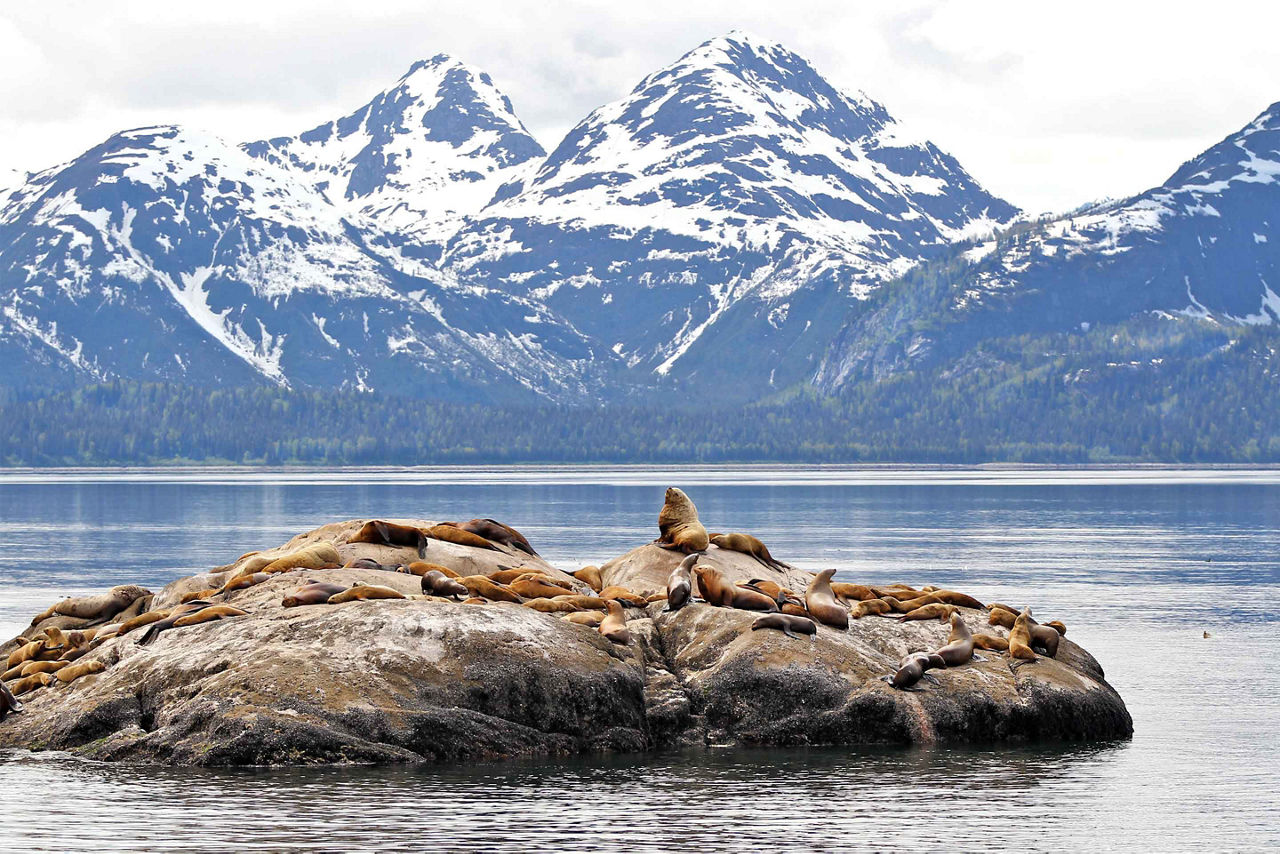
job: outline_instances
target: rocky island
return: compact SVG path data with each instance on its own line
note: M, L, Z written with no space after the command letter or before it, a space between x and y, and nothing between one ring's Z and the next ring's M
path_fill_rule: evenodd
M660 538L599 566L568 573L545 562L516 531L492 520L453 523L416 519L344 521L317 528L274 548L151 592L133 586L53 606L0 651L8 662L0 705L0 747L60 750L95 759L202 765L434 762L704 745L827 745L1112 740L1132 735L1131 717L1096 660L1057 629L1045 629L1024 613L928 586L835 584L836 620L813 620L825 578L710 541L704 529L670 525L665 506ZM669 582L694 566L687 604L667 603ZM958 658L929 656L957 637L978 639ZM774 614L792 614L798 633L757 620ZM738 606L715 602L747 590Z

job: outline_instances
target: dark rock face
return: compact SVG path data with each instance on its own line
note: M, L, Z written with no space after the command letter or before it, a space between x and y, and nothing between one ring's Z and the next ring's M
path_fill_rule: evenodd
M416 594L416 577L374 570L335 569L289 572L232 595L231 602L249 615L167 631L147 646L137 644L141 631L108 641L88 655L110 665L101 673L23 695L26 712L0 720L0 746L66 750L95 759L206 765L416 762L653 749L698 744L794 745L1116 739L1132 735L1132 720L1092 656L1064 638L1057 658L1017 664L1001 653L985 652L986 661L935 672L940 683L915 692L896 691L880 680L908 651L936 648L948 635L944 624L862 618L846 632L821 627L816 637L791 638L772 630L751 631L757 613L693 603L672 614L660 602L628 610L631 643L616 646L593 629L508 602L477 605L420 600L379 600L283 609L279 600L306 579L374 583ZM683 556L646 545L602 567L605 583L652 591ZM712 548L705 558L732 579L772 577L803 590L807 574L767 572L748 556ZM433 561L475 572L505 562L536 566L538 560L440 543ZM227 568L175 583L154 598L161 605L227 576ZM358 520L320 528L290 541L290 549L324 538L340 541L362 523ZM987 631L984 611L961 609L971 628ZM344 559L355 555L389 546L342 546Z

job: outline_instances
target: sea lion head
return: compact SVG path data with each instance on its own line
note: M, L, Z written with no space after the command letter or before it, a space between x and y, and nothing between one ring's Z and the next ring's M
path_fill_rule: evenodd
M828 582L830 581L837 571L836 569L825 569L816 574L816 579Z

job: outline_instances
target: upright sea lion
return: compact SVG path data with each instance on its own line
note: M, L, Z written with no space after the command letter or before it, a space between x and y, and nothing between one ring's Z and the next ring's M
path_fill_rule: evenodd
M537 553L522 534L513 528L504 524L488 518L477 518L464 523L455 523L456 527L464 531L475 534L487 540L536 556Z
M944 661L947 667L955 667L967 663L973 658L974 650L974 640L962 617L957 613L953 613L950 618L951 629L947 644L935 651Z
M678 610L690 601L692 588L692 569L701 555L697 553L687 556L672 570L668 577L667 584L667 604L662 611L667 612Z
M659 525L660 537L653 542L660 547L667 549L677 549L686 553L704 552L709 546L709 538L705 527L700 523L695 505L684 492L677 488L673 487L667 489L663 506L659 515Z
M426 537L465 546L496 551L497 547L482 536L448 525L436 525L421 531Z
M341 558L333 545L326 541L314 543L275 559L262 568L260 571L268 575L300 569L340 568ZM253 574L241 572L236 575Z
M346 590L334 594L327 600L329 604L341 604L353 601L399 599L406 599L406 595L393 588L381 585L358 584Z
M0 681L0 722L4 719L9 712L20 713L24 710L24 706L16 697L7 685Z
M482 575L474 575L456 579L474 596L479 596L489 600L511 602L518 604L523 603L523 598L504 585L499 584Z
M6 667L6 671L10 670L30 660L36 659L44 650L44 644L42 640L32 640L11 652L7 660Z
M1025 607L1016 619L1009 636L1009 653L1012 657L1029 661L1037 661L1037 656L1031 648L1030 617L1030 609Z
M813 620L803 617L792 616L781 613L771 613L758 618L752 624L752 631L767 628L779 629L790 637L798 637L797 633L809 635L815 635L817 631L817 625Z
M860 619L865 616L872 615L884 615L890 613L892 609L889 603L877 598L858 602L854 605L849 615L854 619Z
M401 525L381 520L371 520L363 525L357 533L348 538L347 543L368 543L380 545L415 547L419 558L424 557L428 546L427 536L422 529L413 526Z
M98 620L105 620L124 610L136 600L144 596L150 595L150 591L135 585L123 585L112 588L106 593L91 596L66 599L56 604L53 609L55 613L66 616Z
M871 588L864 585L841 582L832 582L830 586L834 595L847 600L864 601L874 600L879 598Z
M55 681L55 677L48 673L38 673L25 677L11 684L10 688L13 694L18 696L48 685Z
M441 571L433 569L421 576L421 586L423 593L439 596L466 596L468 592L467 588Z
M598 593L603 587L603 580L599 568L593 565L584 567L576 572L572 573L574 577L590 586L592 590Z
M896 618L901 622L936 619L940 620L949 619L956 613L956 606L938 603L932 603L916 608Z
M100 660L90 660L68 666L58 671L55 675L60 684L68 684L83 676L98 673L107 669L106 663Z
M734 596L734 591L733 587L718 570L708 564L695 564L691 573L697 579L698 590L701 596L708 604L719 607L732 607Z
M562 619L577 624L595 628L599 627L606 616L606 612L598 611L576 611L571 613L566 614Z
M835 628L848 629L849 610L837 601L830 585L830 580L837 570L828 569L817 573L808 586L805 596L806 608L814 619Z
M630 640L630 633L626 626L626 618L624 609L618 601L608 600L606 604L608 613L598 627L599 633L615 644L628 644Z
M750 534L742 533L728 533L724 534L716 534L710 537L710 543L714 544L723 549L739 552L749 555L768 568L780 570L791 569L790 565L774 559L763 542Z
M1055 657L1058 648L1061 635L1055 628L1050 628L1048 624L1041 625L1030 617L1030 609L1024 609L1027 614L1028 628L1031 638L1030 645L1042 647L1050 657ZM988 624L1012 629L1016 622L1018 616L1002 608L995 608L989 613Z

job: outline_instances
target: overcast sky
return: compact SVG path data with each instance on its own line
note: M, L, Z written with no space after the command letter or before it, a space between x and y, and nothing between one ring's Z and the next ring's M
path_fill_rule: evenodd
M400 76L415 59L449 53L489 71L527 125L548 149L592 108L626 94L640 79L707 39L740 27L799 51L838 88L863 91L952 154L988 189L1031 211L1060 210L1102 196L1123 196L1159 183L1183 161L1244 125L1280 96L1280 3L1185 4L1079 0L1069 3L985 2L797 2L741 0L648 0L641 2L466 2L220 0L214 3L5 0L0 5L0 168L34 171L75 156L119 129L157 123L182 123L208 129L231 141L295 133L353 110Z

